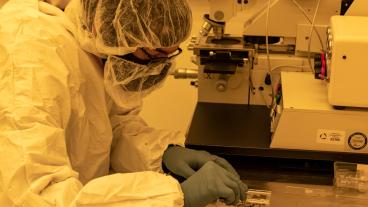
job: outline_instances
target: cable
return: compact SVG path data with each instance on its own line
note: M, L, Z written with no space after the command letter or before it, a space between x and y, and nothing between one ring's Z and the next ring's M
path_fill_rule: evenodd
M261 17L267 10L267 5L263 7L259 10L253 15L246 20L244 24L244 28L246 28L253 24L253 23L257 21L257 19ZM271 5L271 7L280 1L278 0L274 0Z
M313 18L310 32L309 36L308 49L308 57L307 57L309 65L314 75L315 73L314 67L312 67L310 50L311 50L311 45L313 30L315 23L316 18L319 8L321 0L318 0L315 11Z
M271 4L271 0L268 0L268 3L266 17L266 50L267 56L268 70L270 74L271 78L271 84L272 102L270 103L273 103L274 99L274 90L272 85L271 66L270 56L269 49L269 39L268 41L269 33L269 16Z
M300 65L302 66L288 65L278 65L280 66L276 66L272 68L271 67L271 71L273 71L279 68L286 67L298 68L302 68L303 70L304 66Z
M270 109L273 102L271 100L271 104L268 104L266 95L268 95L264 93L266 92L264 89L262 92L261 90L262 97L265 104L268 109Z
M305 10L296 0L292 0L293 2L297 7L303 14L310 24L312 24L312 20L308 17L308 15ZM315 26L313 27L312 27L317 35L318 39L319 39L322 50L326 50L324 49L324 45L321 37Z

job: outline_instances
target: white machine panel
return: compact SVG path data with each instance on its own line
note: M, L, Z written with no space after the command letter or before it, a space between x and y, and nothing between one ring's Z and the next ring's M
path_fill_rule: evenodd
M335 16L331 18L331 27L329 39L331 59L329 67L330 73L330 83L328 89L328 100L330 104L340 106L368 107L368 86L367 82L368 74L368 67L366 62L367 58L368 38L368 17L346 16Z
M271 146L273 148L300 149L308 150L329 151L343 152L368 153L368 149L367 145L368 139L368 111L363 109L354 109L336 110L328 103L327 96L327 88L325 82L314 79L312 73L292 72L282 72L282 89L283 95L281 116L277 125L276 131L273 136Z
M297 26L296 47L296 51L301 52L307 52L308 50L310 36L309 38L310 33L311 25L307 24L300 24ZM321 50L321 45L319 41L318 37L314 31L312 34L312 41L310 51L313 52L320 52ZM323 41L327 40L327 32L328 25L315 25L315 28L318 32L322 40ZM324 44L327 42L322 42Z

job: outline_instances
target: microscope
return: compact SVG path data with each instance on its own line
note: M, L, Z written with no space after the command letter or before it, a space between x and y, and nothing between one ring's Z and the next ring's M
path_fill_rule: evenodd
M203 16L204 22L198 37L192 38L189 48L193 50L198 68L197 77L198 101L187 136L187 146L199 149L204 149L216 154L222 154L300 159L327 160L368 163L368 126L368 97L363 93L368 87L365 83L367 72L362 51L368 46L367 17L357 16L342 16L346 13L352 15L352 8L363 8L357 4L366 4L365 0L322 0L316 9L316 1L302 0L209 0L209 13ZM227 33L234 27L242 27L242 35L235 36ZM240 14L242 20L233 21Z
M248 97L250 82L249 83L250 70L253 64L254 54L254 48L249 44L245 43L243 37L229 35L225 33L226 21L232 18L241 8L245 2L235 3L235 1L210 0L211 9L209 14L205 14L203 17L204 22L199 33L199 37L193 37L191 47L198 63L198 102L217 103L244 104L248 104Z
M268 0L251 0L245 1L231 0L227 1L215 0L209 0L210 12L202 17L204 21L198 36L193 38L189 47L193 50L198 66L198 102L260 105L270 106L272 99L272 88L278 85L271 86L271 82L278 82L280 70L295 71L306 71L310 70L307 63L306 52L308 51L309 25L297 7L289 0L283 0L271 1L271 11L268 23L266 19ZM330 9L323 9L323 14L317 19L316 30L321 31L323 41L326 37L325 32L327 28L329 16L336 15L340 11L338 0L323 1L321 7ZM226 33L227 22L234 27L233 17L243 14L244 19L235 23L235 27L243 27L242 35L236 36ZM306 9L312 10L314 5L309 1L304 0L298 3ZM320 48L318 41L312 41L310 51L319 52ZM271 55L271 65L278 67L269 68L266 52L268 48ZM268 26L268 46L266 48L265 27ZM273 76L268 70L274 70Z

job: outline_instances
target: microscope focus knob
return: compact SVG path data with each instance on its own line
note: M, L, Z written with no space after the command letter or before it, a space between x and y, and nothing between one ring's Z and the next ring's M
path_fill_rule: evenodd
M223 80L220 80L216 82L216 90L220 92L225 92L227 89L227 81Z

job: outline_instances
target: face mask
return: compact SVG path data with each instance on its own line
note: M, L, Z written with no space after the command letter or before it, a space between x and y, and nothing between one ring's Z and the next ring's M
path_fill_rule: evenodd
M154 90L161 86L163 82L166 78L170 71L172 64L170 61L160 62L151 62L146 65L143 65L132 62L116 56L109 56L105 64L104 73L104 77L105 87L107 92L112 98L115 102L120 103L125 105L135 103L140 100Z
M138 64L115 56L110 56L107 60L105 64L105 70L107 66L107 68L110 72L111 78L114 86L119 85L124 88L128 91L137 91L137 92L149 89L161 81L166 76L171 65L171 62L162 62L164 63L156 62L145 65Z

